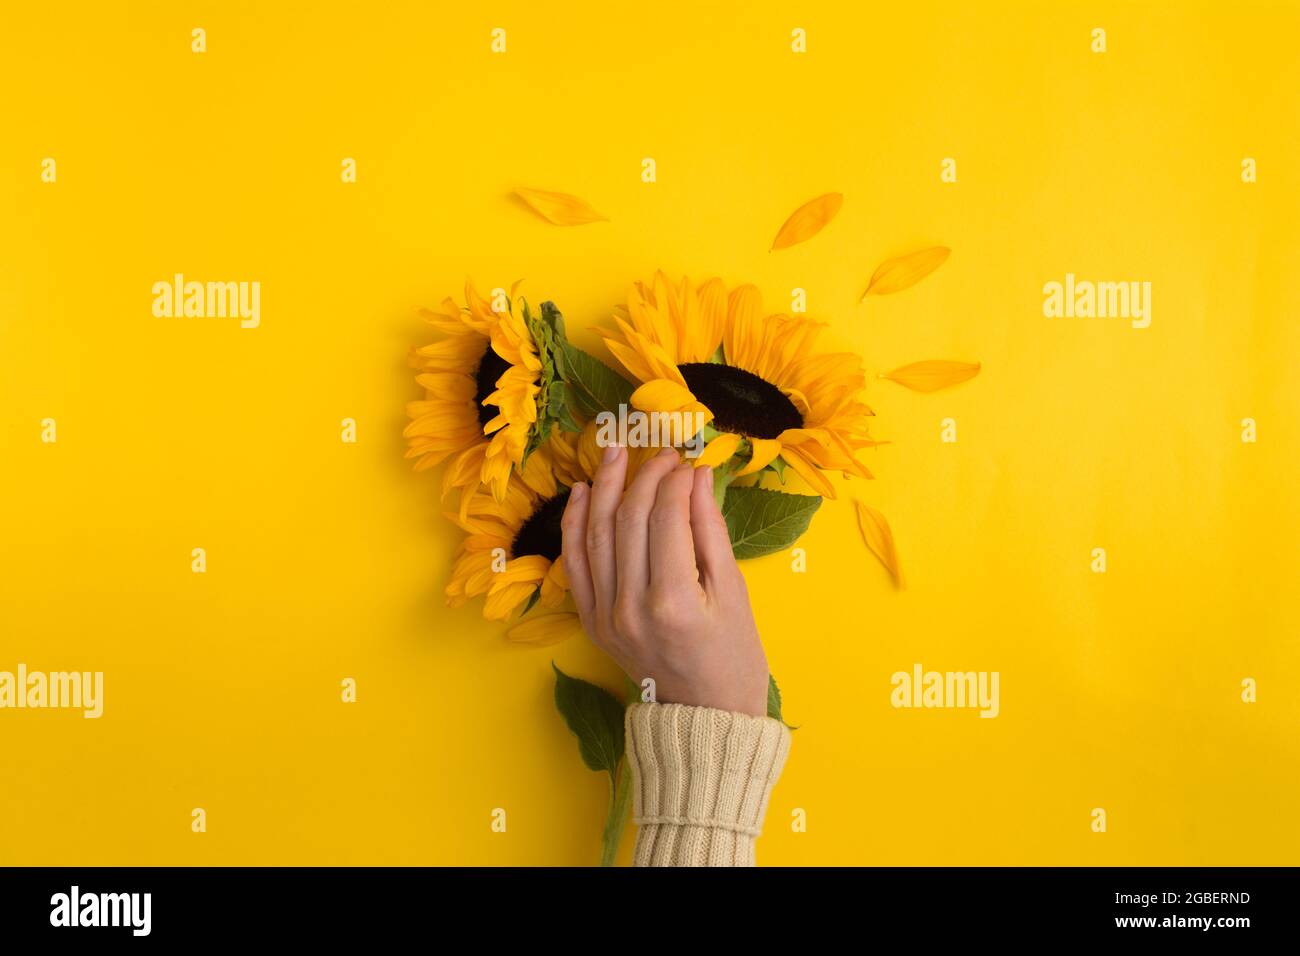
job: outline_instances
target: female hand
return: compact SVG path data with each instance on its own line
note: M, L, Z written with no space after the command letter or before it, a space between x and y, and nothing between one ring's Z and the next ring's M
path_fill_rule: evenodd
M766 715L768 668L751 610L744 580L733 555L726 527L714 497L712 469L683 462L671 448L645 463L624 495L628 455L623 447L608 446L591 488L583 482L573 487L562 521L564 564L584 630L638 684L653 677L657 701L709 707L757 716Z

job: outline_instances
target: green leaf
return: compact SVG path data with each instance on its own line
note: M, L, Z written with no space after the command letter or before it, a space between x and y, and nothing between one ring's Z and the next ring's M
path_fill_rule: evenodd
M580 756L590 770L608 772L614 782L618 765L624 751L624 708L617 698L602 688L583 680L566 675L553 663L556 679L554 694L555 704L570 730L577 736Z
M541 319L548 327L557 341L565 339L565 329L562 314L553 301L549 300L541 304Z
M782 714L782 700L780 690L774 678L769 673L769 679L767 709L767 716L783 723L789 729L796 730L797 728L784 722Z
M562 430L573 433L579 433L583 432L583 426L574 418L572 410L575 405L572 390L562 381L554 381L551 387L551 403L555 408L556 422Z
M732 486L727 491L722 510L726 521L735 557L740 560L758 557L783 550L791 546L807 529L813 514L821 504L820 496L794 495L756 487L742 487Z
M556 341L557 352L561 353L567 383L571 386L588 419L602 411L616 411L620 405L629 405L634 386L600 361L574 346L564 338Z
M774 719L783 721L782 716L782 703L780 690L774 678L769 673L769 680L767 706L767 716Z
M552 301L543 302L538 313L533 312L524 299L518 298L516 302L536 346L542 367L538 394L536 398L537 419L529 432L521 463L526 463L531 455L549 438L555 426L567 431L581 431L573 417L567 400L568 391L563 381L563 364L560 354L560 344L563 339L563 317Z
M623 675L625 704L629 706L641 702L641 698L642 688L628 677Z

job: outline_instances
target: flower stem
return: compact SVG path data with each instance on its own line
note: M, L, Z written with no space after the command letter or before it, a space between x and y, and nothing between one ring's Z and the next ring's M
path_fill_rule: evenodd
M602 839L602 856L600 865L604 867L613 866L622 834L625 828L631 807L631 771L625 759L619 763L617 775L611 773L609 808Z

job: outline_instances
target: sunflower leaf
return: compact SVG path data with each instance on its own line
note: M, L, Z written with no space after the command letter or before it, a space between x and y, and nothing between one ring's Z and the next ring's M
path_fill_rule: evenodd
M785 722L782 713L782 699L781 692L773 676L769 673L769 679L767 705L767 716L781 722L790 730L797 730L798 728Z
M604 689L586 681L568 676L552 663L556 678L554 697L556 707L570 729L578 739L580 757L590 770L608 772L613 780L624 749L624 706L618 699Z
M774 678L769 673L769 680L767 702L767 716L777 720L782 720L782 701L780 689Z
M624 701L626 706L630 706L641 702L642 688L635 682L625 675L623 676L624 690Z
M570 343L562 337L557 342L558 350L563 353L563 363L567 382L573 390L574 395L588 418L594 417L599 411L616 411L620 405L629 406L633 388L632 384L601 362Z
M583 430L583 426L574 418L572 410L574 403L572 391L563 381L552 382L552 401L556 403L555 421L563 431L580 434Z
M788 548L806 531L813 515L823 500L818 496L788 494L758 487L732 487L728 488L722 509L735 557L740 560L768 555Z

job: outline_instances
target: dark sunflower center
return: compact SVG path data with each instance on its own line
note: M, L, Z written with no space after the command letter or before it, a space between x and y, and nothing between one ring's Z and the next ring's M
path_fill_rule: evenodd
M487 406L482 403L496 388L496 382L510 367L508 362L497 354L489 344L480 362L475 376L476 384L475 402L480 425L485 426L497 415L497 406Z
M539 555L554 562L562 552L561 519L569 497L569 490L565 491L541 503L519 529L512 543L512 557L517 558L529 555Z
M775 386L762 378L742 369L715 363L688 363L677 366L691 391L714 414L713 427L720 431L737 433L752 438L773 439L789 428L803 427L803 417L790 399Z

